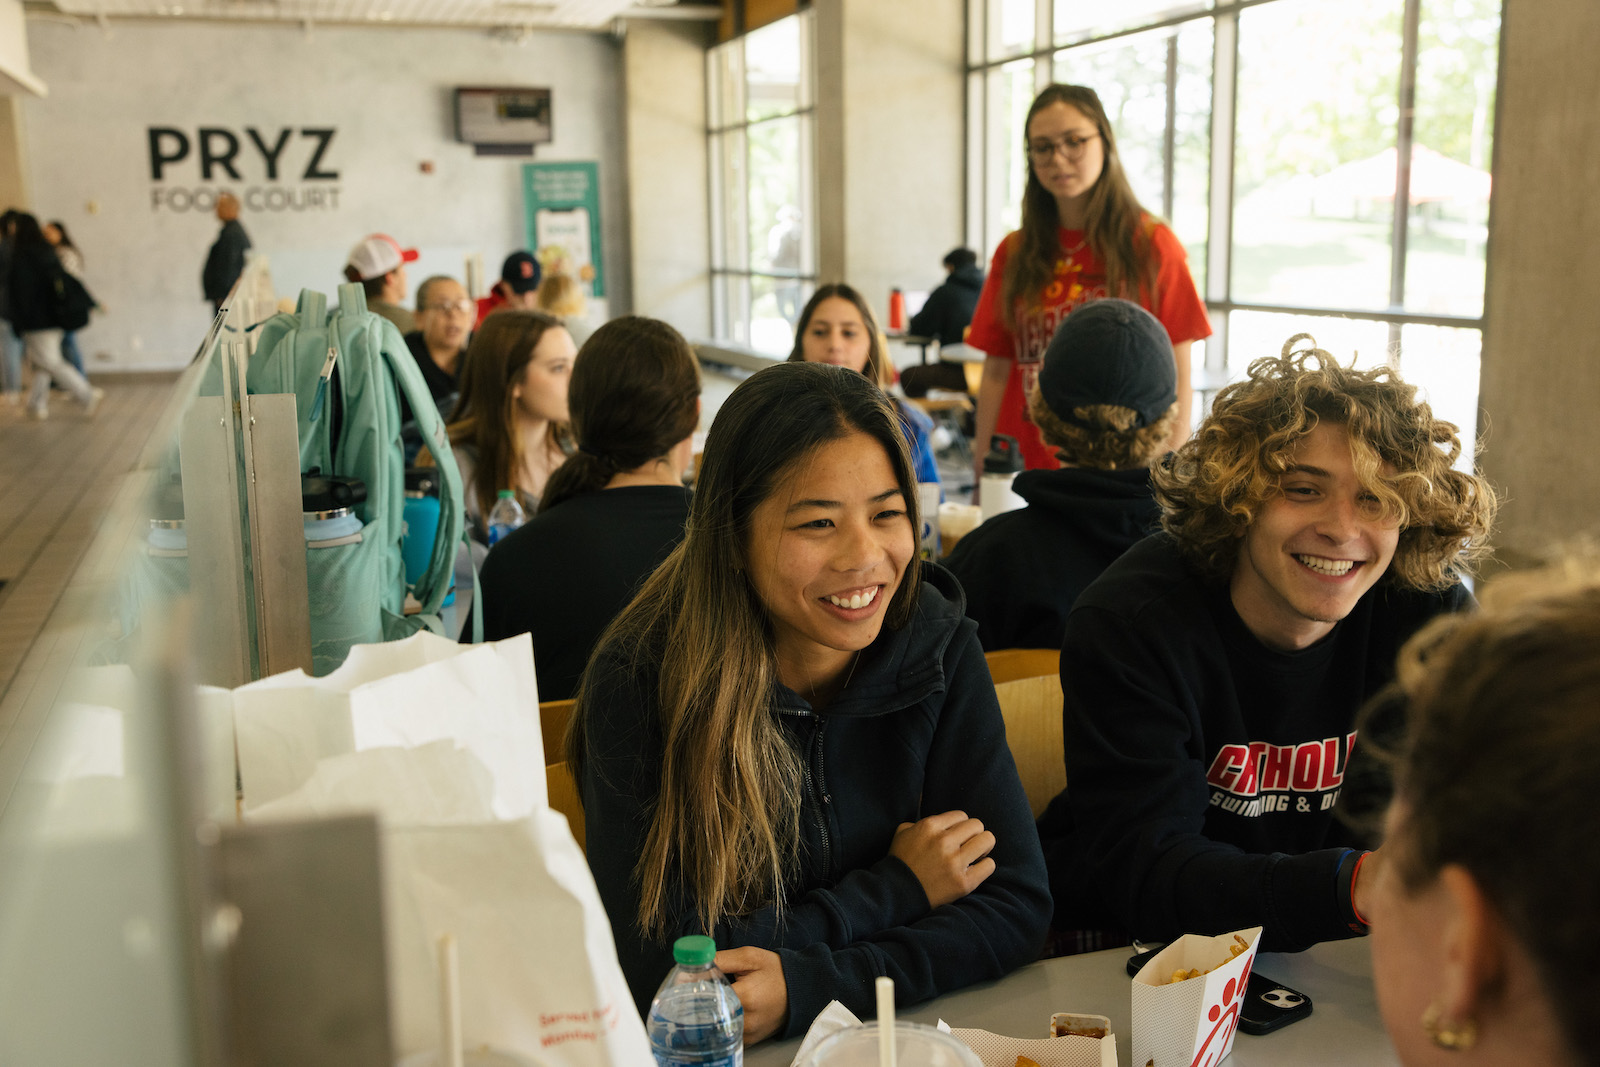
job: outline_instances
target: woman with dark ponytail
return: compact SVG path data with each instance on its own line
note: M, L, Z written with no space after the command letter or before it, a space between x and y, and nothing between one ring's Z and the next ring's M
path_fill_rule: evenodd
M494 547L481 572L485 640L532 633L540 700L571 698L600 633L683 537L691 496L682 483L700 413L700 378L695 354L681 335L665 322L631 315L604 324L583 346L571 375L568 403L576 451L547 480L536 517Z

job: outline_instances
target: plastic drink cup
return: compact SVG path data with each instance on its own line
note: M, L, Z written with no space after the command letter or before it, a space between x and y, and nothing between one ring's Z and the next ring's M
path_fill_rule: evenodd
M982 1062L971 1048L952 1036L929 1026L905 1021L895 1021L896 1067L982 1067ZM802 1067L879 1067L879 1023L872 1022L842 1030L823 1041Z

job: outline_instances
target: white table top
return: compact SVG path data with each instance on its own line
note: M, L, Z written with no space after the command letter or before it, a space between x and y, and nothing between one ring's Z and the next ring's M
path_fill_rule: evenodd
M1268 1065L1393 1067L1398 1064L1379 1017L1370 977L1370 952L1364 939L1327 943L1300 954L1261 954L1254 969L1309 996L1315 1005L1311 1016L1265 1036L1238 1034L1226 1064L1230 1067L1264 1067ZM901 1017L933 1025L941 1017L953 1027L972 1027L1016 1037L1047 1036L1050 1014L1063 1011L1108 1015L1117 1036L1119 1063L1128 1066L1131 1046L1131 984L1124 967L1133 950L1124 948L1033 963L998 981L959 991L906 1011ZM760 1045L746 1054L746 1067L785 1067L800 1047L797 1040Z

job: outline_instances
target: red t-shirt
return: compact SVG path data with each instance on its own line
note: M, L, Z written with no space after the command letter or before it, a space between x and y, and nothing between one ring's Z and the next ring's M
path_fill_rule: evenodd
M1060 247L1067 252L1055 264L1055 279L1047 287L1039 304L1024 311L1019 317L1017 333L1006 326L1001 317L1001 291L1010 243L1016 234L1009 235L997 247L965 342L995 357L1014 361L1000 406L995 431L1018 439L1027 469L1054 469L1060 466L1051 447L1045 444L1026 413L1026 399L1037 377L1045 349L1058 326L1072 310L1088 302L1109 297L1102 261L1085 243L1083 230L1059 229ZM1207 313L1188 269L1185 250L1167 225L1153 223L1150 246L1158 267L1155 306L1143 300L1138 301L1162 323L1174 344L1201 339L1211 334Z

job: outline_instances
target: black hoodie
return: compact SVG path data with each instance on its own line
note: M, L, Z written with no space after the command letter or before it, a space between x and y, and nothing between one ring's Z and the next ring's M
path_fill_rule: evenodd
M1126 550L1153 531L1160 516L1145 469L1113 470L1068 468L1019 473L1012 487L1029 505L994 517L960 540L946 564L967 591L967 614L978 624L978 637L985 650L1012 648L1061 648L1067 615L1083 589Z
M886 629L862 654L846 686L820 714L786 686L776 686L771 707L805 766L798 868L780 919L770 906L720 925L713 933L719 948L754 946L776 951L781 958L790 1009L783 1037L800 1036L832 998L865 1018L875 1011L874 977L893 977L897 1002L906 1006L976 982L995 979L1038 956L1051 910L1040 845L1007 742L993 686L955 581L937 567L927 565L914 618L900 631ZM634 877L659 787L662 751L655 676L631 672L619 650L609 644L598 651L582 712L587 722L590 758L578 773L586 820L587 857L609 916L623 970L642 1015L672 964L671 943L679 935L700 932L691 899L675 891L668 937L647 940L637 928L639 896ZM949 810L963 810L995 834L995 872L967 897L934 910L912 870L888 853L897 825Z
M966 329L972 319L983 287L985 276L981 267L973 265L953 270L946 280L933 290L921 309L909 320L908 333L919 336L936 338L942 346L962 343Z

